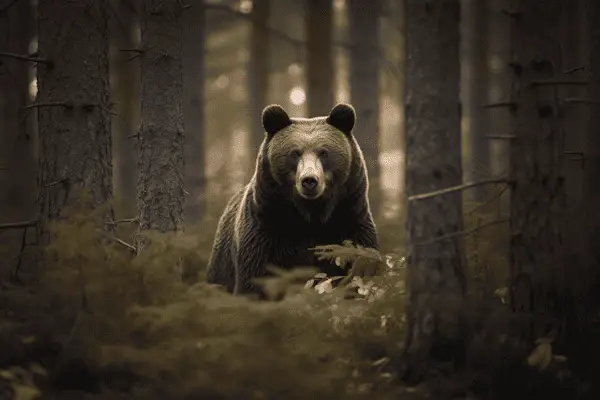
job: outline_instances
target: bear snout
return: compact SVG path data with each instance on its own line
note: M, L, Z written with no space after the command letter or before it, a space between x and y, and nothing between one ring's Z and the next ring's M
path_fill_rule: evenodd
M312 190L316 189L316 188L318 184L318 180L316 177L312 176L307 176L302 179L301 183L304 190L312 191Z

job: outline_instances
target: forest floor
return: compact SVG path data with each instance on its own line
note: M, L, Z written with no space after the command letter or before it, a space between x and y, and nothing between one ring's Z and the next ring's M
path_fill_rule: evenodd
M575 378L563 361L544 346L524 346L506 337L504 330L508 309L497 297L477 305L475 314L489 316L472 325L468 363L459 371L444 363L433 364L430 373L418 386L406 386L401 379L404 326L404 264L399 233L404 230L398 222L379 222L384 276L352 282L357 295L350 299L326 279L313 279L310 290L306 290L311 274L301 271L271 280L271 289L287 293L279 302L257 302L231 296L201 281L202 271L210 253L216 219L178 236L153 236L145 255L134 258L124 245L102 243L94 226L95 215L75 209L57 229L55 243L48 253L55 262L47 272L33 269L33 245L25 247L18 281L11 273L4 273L0 283L0 399L309 399L470 399L559 398L563 399L590 398L595 394L589 377ZM2 235L3 242L20 251L22 234ZM13 272L18 252L3 254L4 271ZM184 283L173 278L179 260L183 260ZM131 238L133 227L118 227L117 237ZM478 260L487 262L481 251Z

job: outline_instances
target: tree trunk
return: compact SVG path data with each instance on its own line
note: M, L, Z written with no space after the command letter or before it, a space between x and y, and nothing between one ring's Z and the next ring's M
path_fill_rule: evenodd
M547 334L554 329L560 334L565 278L562 267L563 219L565 215L564 152L560 105L558 103L557 92L562 74L559 26L562 8L562 0L532 0L519 2L513 24L511 47L513 51L513 80L511 97L516 110L514 132L516 139L511 141L510 152L510 175L513 185L511 194L510 237L510 259L511 303L519 324L520 334L527 341Z
M462 184L460 115L459 110L459 20L460 8L458 0L446 0L428 3L418 0L407 0L407 60L405 93L406 99L406 191L409 198L407 209L407 252L408 268L407 281L408 289L406 351L409 380L418 379L425 369L430 357L463 357L459 317L466 286L464 250L461 236L455 236L444 239L443 235L451 235L462 230L462 194L455 192L420 200L410 200L410 196L431 192Z
M33 133L28 125L28 112L24 108L29 102L29 72L31 67L30 63L10 58L0 57L0 211L0 219L9 222L32 219L35 213L35 173L36 169L33 145ZM10 53L25 55L29 54L29 47L32 36L32 7L28 1L20 1L0 16L0 51Z
M114 177L115 195L117 202L116 212L119 218L130 218L136 214L136 200L137 160L134 136L137 132L140 120L139 98L140 82L140 66L138 54L133 50L139 47L136 10L132 9L132 2L128 0L111 0L111 5L115 11L110 15L111 53L111 90L115 103L115 114L112 119L112 128L114 152Z
M142 2L141 19L141 38L144 52L141 59L141 105L142 121L139 139L139 175L137 188L140 225L140 231L155 230L162 232L182 230L182 223L184 200L184 150L182 52L182 10L181 3L177 1L165 2L156 0ZM143 246L139 246L140 252Z
M600 202L600 149L600 135L598 131L600 124L600 70L600 27L598 23L600 16L600 3L593 0L586 0L584 5L587 24L589 43L586 54L589 81L587 94L589 111L589 119L582 142L585 160L583 175L583 196L584 201L582 209L585 243L584 248L585 256L586 274L592 283L589 288L595 290L591 306L596 307L600 306L600 247L600 214L597 209Z
M312 117L327 115L334 105L333 87L334 83L332 42L333 11L331 0L307 0L306 7L306 29L307 41L306 54L307 104L308 116Z
M585 124L588 119L588 105L580 102L573 102L572 99L581 99L586 97L586 87L582 85L568 85L560 88L563 120L561 129L564 136L564 150L568 153L564 166L566 201L566 217L561 220L566 224L563 228L565 257L569 261L570 269L583 267L586 236L585 221L588 216L582 213L584 204L583 191L583 180L585 163L582 144L585 134ZM563 5L561 30L562 36L561 54L563 69L562 79L569 80L587 80L587 68L581 68L587 63L585 51L587 41L585 37L587 33L585 26L584 0L575 0ZM588 281L581 278L582 274L576 273L565 274L565 289L568 293L569 301L565 310L565 316L568 320L566 333L570 336L568 341L574 343L579 342L578 336L581 329L580 323L584 316L584 308L581 299L585 297L585 293L588 288Z
M376 200L373 205L376 209L381 197L379 190L379 84L380 61L383 53L379 40L379 18L381 7L380 0L374 0L367 2L360 0L350 0L348 6L350 41L351 45L350 68L350 89L351 101L357 113L356 125L353 131L355 136L361 147L367 167L370 180L369 195Z
M270 35L267 29L270 11L270 0L254 0L252 11L252 30L250 48L249 73L250 94L249 98L250 102L251 114L250 152L251 156L249 158L253 164L259 148L264 138L264 130L262 124L262 109L267 106L267 99L269 84L269 75Z
M185 145L185 172L184 185L188 193L185 202L185 221L188 226L199 222L204 214L205 168L205 147L204 143L205 129L205 94L205 61L204 57L205 51L205 15L204 0L195 0L188 3L193 6L185 11L183 17L184 28L183 33L183 53L184 93Z
M487 24L487 0L462 0L462 34L462 53L464 57L461 80L462 117L466 122L466 127L463 137L463 146L465 153L463 161L464 169L464 181L470 181L490 178L489 158L489 142L485 136L488 132L485 131L484 109L487 81L487 61L486 46L489 41L486 30ZM485 201L487 188L483 186L478 186L469 191L465 196L477 202Z
M36 101L38 110L40 145L38 176L39 232L41 245L49 242L47 223L58 218L64 208L70 205L79 189L85 189L91 193L94 204L99 205L112 199L112 177L108 62L107 1L87 2L67 2L60 0L39 1L38 10L39 56L50 61L50 65L38 64L38 93ZM112 219L112 210L107 217Z

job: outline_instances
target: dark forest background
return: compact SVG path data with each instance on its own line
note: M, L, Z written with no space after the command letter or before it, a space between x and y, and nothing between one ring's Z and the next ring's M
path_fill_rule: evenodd
M597 398L600 342L600 137L599 133L600 71L600 2L587 0L0 0L0 399L135 398L229 399L382 398ZM333 280L308 268L279 272L262 284L279 302L258 302L229 295L203 281L217 222L229 198L249 181L264 133L260 113L267 104L280 103L292 117L325 116L338 101L352 103L358 115L354 132L369 168L371 205L381 242L381 253L347 245L316 249L321 257L356 261L345 284L334 289ZM377 276L365 277L360 268L379 271Z

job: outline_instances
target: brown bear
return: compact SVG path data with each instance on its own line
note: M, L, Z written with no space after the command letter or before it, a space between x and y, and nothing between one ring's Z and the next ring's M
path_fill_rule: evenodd
M310 249L317 245L339 244L348 239L361 246L379 249L378 238L369 205L367 168L361 151L352 133L356 117L352 106L338 103L327 117L305 118L291 118L280 105L270 105L262 112L262 121L266 134L258 154L254 175L246 187L232 197L219 221L207 271L207 282L225 286L230 293L264 295L253 280L267 275L266 266L271 265L287 269L297 266L316 266L330 276L342 276L348 272L331 262L318 261Z

